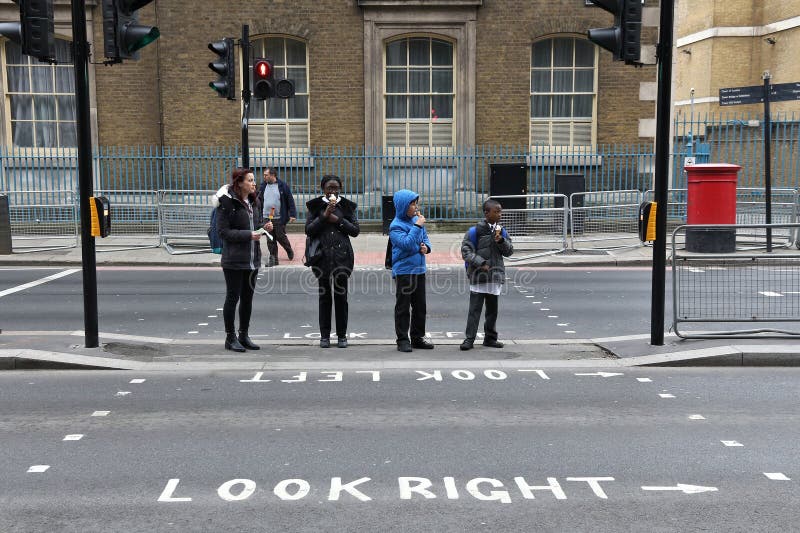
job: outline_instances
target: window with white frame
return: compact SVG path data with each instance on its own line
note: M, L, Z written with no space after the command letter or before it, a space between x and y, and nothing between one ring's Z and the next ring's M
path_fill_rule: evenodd
M589 146L594 144L596 107L596 93L597 47L585 39L569 37L558 37L535 42L532 46L531 65L531 114L530 137L532 146Z
M384 101L385 105L384 140L386 146L453 146L454 114L454 47L452 43L444 40L426 37L408 37L387 42L385 49Z
M307 148L309 144L309 96L307 46L305 42L288 37L264 37L252 41L251 51L253 56L247 65L251 70L249 79L253 80L252 66L254 58L267 58L273 61L275 79L286 78L294 82L295 96L289 99L271 98L265 100L251 99L250 116L248 129L251 146L260 146L274 148Z
M36 59L23 54L20 46L8 40L3 42L3 83L10 125L9 132L11 144L18 147L42 148L77 147L75 90L74 81L74 69L71 59L71 42L56 38L56 56L59 60L58 64L41 63Z

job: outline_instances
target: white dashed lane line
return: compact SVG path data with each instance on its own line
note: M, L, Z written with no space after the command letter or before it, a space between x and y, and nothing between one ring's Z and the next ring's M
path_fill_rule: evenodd
M722 440L721 442L724 446L729 447L743 447L744 445L734 440Z
M146 380L147 379L139 378L135 378L137 379L133 379L128 383L133 384L140 384L145 382Z
M61 440L66 441L77 441L81 440L84 436L84 434L69 434L71 435L67 435Z
M104 417L110 414L110 411L94 411L91 416L94 417Z
M50 465L32 465L27 471L27 473L43 473L47 471L50 467Z
M764 473L765 476L769 479L775 481L788 481L792 480L789 477L782 473Z

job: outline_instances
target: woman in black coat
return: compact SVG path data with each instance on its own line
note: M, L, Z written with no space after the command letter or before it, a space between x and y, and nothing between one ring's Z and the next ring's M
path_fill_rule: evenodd
M249 337L248 333L254 292L261 259L261 249L259 243L262 234L258 231L262 226L261 208L256 197L256 185L252 170L243 168L235 168L232 173L230 184L223 186L214 197L212 203L217 208L216 215L217 232L223 241L221 261L226 284L226 295L223 312L226 335L225 348L237 352L260 349ZM239 304L239 328L238 337L234 334L235 328L234 322L237 303ZM271 232L273 224L268 221L264 228Z
M325 348L330 347L331 320L331 306L335 303L337 346L342 349L347 347L348 301L347 302L348 282L354 266L354 252L349 238L358 236L360 229L356 213L356 203L340 196L342 185L340 178L333 175L325 175L322 180L321 185L324 195L306 202L307 214L305 229L307 239L319 239L321 255L311 266L319 286L319 309L320 347Z

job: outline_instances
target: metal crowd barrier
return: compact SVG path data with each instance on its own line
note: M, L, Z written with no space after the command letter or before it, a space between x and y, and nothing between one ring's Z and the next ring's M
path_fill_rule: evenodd
M737 189L737 224L742 225L754 224L758 226L766 223L764 188L741 187ZM772 224L792 224L798 221L799 190L791 188L772 188ZM687 222L687 188L669 189L668 196L667 231L671 232ZM760 231L756 228L743 228L736 233L750 239L741 239L740 250L766 247L766 230ZM797 230L785 228L773 233L773 246L790 247L796 243L800 248L799 234ZM654 190L649 190L644 193L644 201L654 201Z
M78 246L78 206L74 192L67 190L39 191L23 190L3 192L9 199L9 208L13 253L23 253L73 248Z
M159 199L157 191L147 190L95 190L95 196L104 196L109 199L112 219L111 230L111 235L102 239L96 239L96 251L101 252L118 251L161 247L161 237L159 233Z
M575 250L607 250L642 246L638 233L638 213L643 194L638 190L607 191L573 193L570 197L570 207L569 211L571 240L571 247Z
M800 326L789 330L784 324L800 322L800 254L782 250L766 253L705 254L684 252L676 244L689 226L683 225L672 231L673 330L679 337L688 339L717 338L759 338L795 336L800 335ZM738 240L740 230L766 232L766 228L795 232L800 228L800 224L692 225L691 228L728 229L736 228ZM685 331L681 328L688 324L717 324L716 331ZM742 329L742 324L755 324L760 326Z
M209 226L212 209L211 198L217 191L207 190L160 190L158 194L158 209L159 231L161 243L170 254L175 255L210 252L207 231Z
M513 262L544 255L559 253L567 249L567 224L568 198L562 194L530 194L528 195L498 195L489 197L500 202L513 199L524 199L525 208L508 208L504 204L500 223L506 230L514 241L515 247L519 249L529 249L540 250L535 253L523 256L516 254L507 260Z

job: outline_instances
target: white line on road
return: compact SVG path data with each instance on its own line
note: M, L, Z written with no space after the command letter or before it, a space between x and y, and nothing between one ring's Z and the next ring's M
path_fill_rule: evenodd
M650 378L637 378L637 381L644 383L648 383L652 382L652 379Z
M759 294L769 297L783 297L783 294L771 291L759 291Z
M699 414L692 414L694 415L689 415L688 419L691 420L703 420L707 419L703 416Z
M675 398L675 396L671 394L660 394L658 395L662 398Z
M50 465L32 465L27 471L27 473L42 473L46 471L50 468Z
M722 444L728 447L743 447L744 445L734 440L721 440Z
M109 412L111 411L94 411L92 415L90 416L95 417L104 417L111 413Z
M80 271L80 269L70 269L42 278L38 280L14 287L1 291L0 292L0 297L1 297L18 292L61 278Z
M65 436L62 440L65 441L77 441L81 440L84 436L84 434L70 434Z
M786 474L780 473L764 473L764 474L768 479L776 481L790 481L790 478L785 475Z
M116 394L116 396L121 397L127 396L127 395L131 394L130 391L118 391Z
M139 378L135 378L137 379L133 379L128 383L133 384L140 384L145 382L146 380L147 379Z

